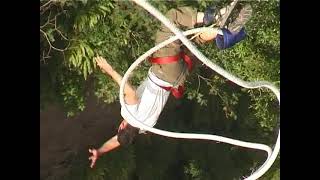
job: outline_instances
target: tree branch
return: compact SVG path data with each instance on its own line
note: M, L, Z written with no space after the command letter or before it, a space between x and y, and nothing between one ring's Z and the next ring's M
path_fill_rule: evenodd
M70 45L70 44L70 40L68 45L66 45L68 46L63 49L60 49L53 46L50 41L47 34L41 29L40 28L40 32L42 32L47 40L47 41L49 44L50 48L51 48L58 51L62 52L66 50L67 50Z
M51 3L52 1L53 0L49 0L48 2L41 6L40 7L40 11L45 7Z
M198 75L198 83L197 94L199 92L200 86L201 85L200 81L200 77L199 76L201 75Z
M57 14L54 19L55 19L55 23L54 26L55 24L55 29L62 37L63 38L68 41L68 37L67 39L63 34L57 27L57 16L61 15L62 12L61 12Z
M207 85L211 87L211 89L215 91L218 96L223 100L223 98L221 94L213 87L211 83L212 83L212 80L204 77L200 75L197 73L198 78L200 78L204 80L207 84Z
M62 38L68 41L69 41L69 39L63 35L63 34L59 29L55 28L56 31L60 34Z
M50 23L51 19L50 21L51 12L51 10L49 13L47 22L45 24L39 27L42 28L46 26L46 25Z

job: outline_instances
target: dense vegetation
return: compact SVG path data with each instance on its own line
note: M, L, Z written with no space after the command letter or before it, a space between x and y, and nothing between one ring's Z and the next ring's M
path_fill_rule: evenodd
M98 99L108 104L118 100L118 87L111 79L96 69L93 57L99 55L106 57L115 69L123 74L133 61L145 52L154 46L154 34L161 23L130 1L98 0L40 0L40 110L45 109L47 104L54 103L60 103L64 108L68 116L75 116L86 107L85 100L89 93L94 93ZM265 154L228 145L195 141L185 141L165 138L152 135L137 138L136 143L128 148L122 148L99 160L95 170L88 170L87 156L80 156L74 162L74 167L68 179L238 179L260 166L265 159ZM215 134L238 138L242 140L265 143L273 146L277 132L275 127L279 126L279 108L276 98L271 91L264 89L249 90L234 85L205 67L201 66L189 77L187 85L188 89L185 98L179 101L183 106L175 111L173 116L163 115L157 127L164 129L183 132L197 132ZM229 49L221 51L217 49L214 43L199 47L202 52L210 59L228 71L247 81L266 80L280 86L280 20L279 1L250 1L254 11L254 18L245 26L248 36L246 40ZM221 8L229 1L151 1L162 13L173 7L188 5L195 7L202 11L208 6L214 4ZM137 84L143 79L150 64L146 62L137 69L132 80L133 84ZM279 163L280 155L276 162L262 179L279 179L280 170Z

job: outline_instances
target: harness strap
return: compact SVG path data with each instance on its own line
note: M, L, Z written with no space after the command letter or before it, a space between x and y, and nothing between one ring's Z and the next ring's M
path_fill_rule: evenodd
M190 57L183 52L181 52L181 53L174 56L159 57L155 58L151 58L149 59L151 63L162 64L166 64L176 62L180 60L181 58L186 62L188 70L191 71L192 69L192 61ZM160 87L168 91L171 91L172 95L177 99L181 98L183 96L185 89L186 88L182 85L181 84L178 88L170 87L166 87L158 85Z
M180 85L178 88L170 87L158 86L168 91L171 91L172 95L177 99L179 99L183 96L185 89L183 85Z
M174 56L159 57L153 58L149 58L149 60L151 63L160 64L167 64L179 61L182 58L186 63L189 71L193 70L192 69L192 61L190 57L183 52L181 52L181 53Z

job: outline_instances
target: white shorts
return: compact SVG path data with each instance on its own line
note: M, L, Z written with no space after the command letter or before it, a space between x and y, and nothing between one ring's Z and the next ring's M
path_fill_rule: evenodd
M149 69L148 77L141 84L136 90L136 94L139 100L139 103L131 105L126 104L126 107L121 107L121 114L124 119L132 118L132 116L137 120L141 122L150 127L152 127L156 124L157 120L165 105L170 94L170 92L164 89L157 85L158 84L162 86L170 86L170 84L157 78ZM134 127L138 128L138 124L130 124ZM157 84L153 83L156 82Z

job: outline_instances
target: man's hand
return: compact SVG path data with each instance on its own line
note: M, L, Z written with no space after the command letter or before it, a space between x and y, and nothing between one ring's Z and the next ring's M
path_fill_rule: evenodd
M94 59L99 67L103 70L109 74L109 73L113 71L113 69L109 63L104 58L100 56L95 57Z
M123 120L120 125L118 129L118 132L126 127L128 124L125 120Z
M96 159L97 161L99 154L98 156L98 151L95 149L89 149L89 153L93 153L92 154L89 158L90 161L91 159L91 163L90 167L93 168L96 162Z

